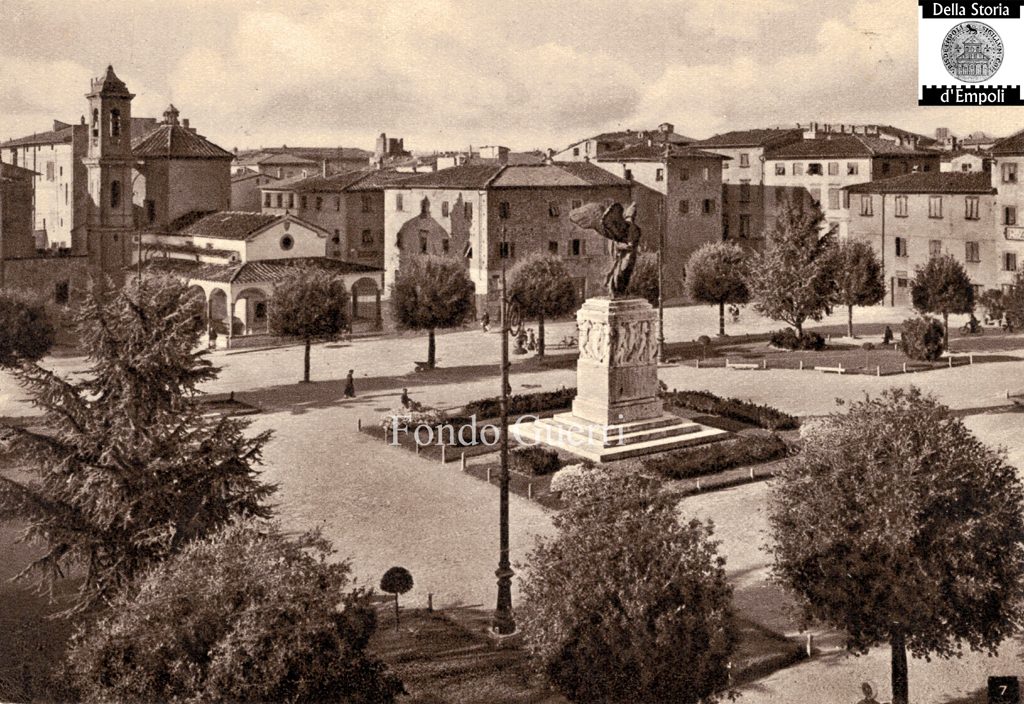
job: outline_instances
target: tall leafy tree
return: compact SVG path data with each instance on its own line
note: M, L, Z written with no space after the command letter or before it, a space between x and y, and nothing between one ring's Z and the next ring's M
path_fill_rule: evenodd
M750 294L747 283L746 266L746 254L737 244L723 242L705 244L693 253L687 263L685 283L688 296L695 301L715 305L719 307L719 336L725 336L725 304L742 304L748 302Z
M658 253L644 252L639 255L626 290L626 295L644 298L654 307L658 306L659 293L658 270Z
M817 205L791 200L783 206L773 228L766 231L764 250L750 254L747 281L755 309L764 316L787 323L795 329L798 337L802 337L804 323L808 320L818 321L829 312L833 289L830 273L829 258L833 242L831 233L822 234L824 216Z
M5 366L16 365L23 362L33 362L43 357L52 348L55 338L55 330L44 305L30 300L26 297L10 292L0 291L0 365Z
M344 280L340 277L324 270L311 267L297 267L275 283L273 295L270 301L269 316L270 330L276 335L301 338L304 343L304 382L310 382L310 354L312 341L333 339L346 329L349 323L349 299Z
M831 273L835 288L835 302L846 307L848 314L848 336L853 338L853 306L871 306L883 301L886 293L883 269L872 247L868 243L857 240L844 240L837 242L832 254Z
M847 633L847 648L860 654L885 643L891 646L893 703L908 704L907 650L915 657L956 657L966 648L994 653L1003 640L1019 631L1024 613L1024 486L1001 452L985 447L948 409L914 388L888 390L879 397L852 404L847 412L830 415L808 439L801 454L786 465L771 489L769 509L775 576L795 594L807 619L829 623Z
M573 702L626 701L683 704L717 701L728 684L728 662L736 642L731 612L731 590L709 526L696 521L679 523L675 503L651 494L648 484L635 475L596 471L585 474L573 486L568 507L555 517L556 536L540 540L528 560L521 589L523 600L518 613L528 648L549 681Z
M1005 315L1007 323L1018 330L1024 328L1024 272L1019 272L1015 275L1013 285L997 298L999 312Z
M407 329L428 331L428 352L427 367L433 369L436 365L436 352L435 329L460 325L469 318L473 310L474 286L464 267L458 260L430 255L418 255L403 262L392 288L391 303L394 316L399 325Z
M28 480L0 476L0 520L18 518L28 523L23 538L44 544L45 551L22 575L34 575L45 584L74 570L85 575L75 607L82 608L106 602L142 571L178 552L186 542L216 530L236 516L270 514L265 502L275 488L260 481L255 467L269 434L245 435L246 423L231 418L210 419L199 405L199 385L214 378L217 372L197 347L204 324L183 284L169 279L146 279L103 297L91 296L77 314L78 331L91 365L81 379L66 379L29 362L13 372L44 413L42 430L7 426L0 430L0 446L25 460Z
M119 595L106 616L76 634L69 655L69 668L80 702L267 702L387 704L405 691L400 681L366 651L377 618L366 591L352 588L349 563L327 562L331 546L316 534L290 539L273 522L243 521L187 545L180 554L143 574L137 587Z
M917 270L911 288L911 297L914 308L923 313L942 314L944 330L944 347L948 350L948 318L950 314L961 314L974 312L974 289L964 268L953 256L948 254L930 258L924 267Z
M577 304L575 288L569 272L562 259L552 255L543 253L534 253L516 264L508 274L509 295L518 301L524 314L528 317L536 317L538 321L538 355L543 356L545 352L545 317L565 315L575 311Z

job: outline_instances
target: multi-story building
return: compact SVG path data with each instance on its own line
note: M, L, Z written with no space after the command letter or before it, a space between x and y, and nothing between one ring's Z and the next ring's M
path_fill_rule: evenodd
M940 170L944 172L972 172L989 171L991 167L992 156L989 152L978 150L965 150L955 149L942 152Z
M261 189L265 186L279 180L270 174L261 174L257 172L245 170L240 173L233 174L231 180L231 202L230 209L234 211L259 212L262 206Z
M726 184L737 184L764 185L763 158L766 150L802 140L804 131L798 129L755 129L723 133L704 140L693 143L693 147L719 154L728 158L723 164L722 181Z
M845 187L865 182L918 172L939 172L941 156L939 152L919 150L887 140L861 135L846 135L829 138L807 139L768 149L764 155L764 185L805 188L814 202L820 204L828 224L836 229L840 237L845 236L850 211L845 202Z
M931 171L914 173L845 187L849 197L848 238L870 242L884 267L890 305L910 304L910 283L916 271L933 256L950 254L963 264L977 290L1004 287L1012 282L1019 258L1024 257L1024 229L1004 223L1016 223L1016 209L1020 194L1012 193L1013 188L994 188L993 179L999 179L999 173Z
M661 123L655 130L628 130L603 133L575 142L566 148L551 155L552 159L559 161L590 161L628 147L658 144L680 146L695 142L691 138L675 133L673 123Z
M293 214L331 233L325 254L330 258L378 267L384 266L384 186L408 178L409 174L388 170L369 169L324 177L319 176L271 182L262 188L262 212L276 215Z
M664 287L666 297L680 296L683 292L682 273L691 254L704 243L721 241L723 233L722 222L722 164L728 157L694 148L643 144L598 156L593 163L634 184L632 199L638 206L638 223L644 233L643 247L648 250L657 251L664 235Z
M476 288L478 313L486 309L496 316L502 266L513 266L522 256L541 250L564 257L581 298L603 294L603 281L610 263L610 242L594 231L582 230L569 220L569 212L585 203L612 201L630 203L634 184L592 163L556 162L534 165L469 164L409 178L384 187L385 234L384 245L385 290L389 290L405 259L416 254L432 254L456 258L464 262Z

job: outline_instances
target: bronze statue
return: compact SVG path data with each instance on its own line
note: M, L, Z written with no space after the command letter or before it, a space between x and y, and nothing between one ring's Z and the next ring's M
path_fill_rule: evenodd
M636 264L641 232L635 221L637 210L635 202L625 209L620 203L609 201L597 203L589 203L570 211L570 219L576 226L594 231L613 242L615 261L606 276L605 284L612 299L624 296Z

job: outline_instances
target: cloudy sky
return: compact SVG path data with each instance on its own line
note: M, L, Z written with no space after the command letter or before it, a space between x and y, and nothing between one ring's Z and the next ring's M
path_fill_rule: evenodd
M1024 127L1024 108L917 108L917 4L911 0L501 0L66 0L59 2L0 0L0 16L5 20L0 52L0 140L48 129L54 118L72 122L84 113L88 79L111 63L136 94L135 115L159 115L171 100L199 131L228 149L286 144L372 147L377 132L405 137L407 147L419 150L502 143L517 149L563 145L602 130L650 127L669 120L680 133L699 138L730 129L811 121L883 122L926 133L941 125L963 134L977 129L1004 135Z

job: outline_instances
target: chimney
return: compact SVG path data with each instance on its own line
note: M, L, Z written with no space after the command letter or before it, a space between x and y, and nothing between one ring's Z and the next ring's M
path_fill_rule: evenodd
M181 122L182 122L182 126L187 130L191 130L190 125L190 121L188 118L184 118Z

